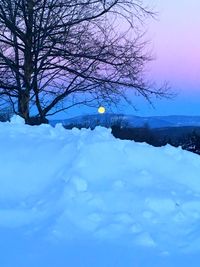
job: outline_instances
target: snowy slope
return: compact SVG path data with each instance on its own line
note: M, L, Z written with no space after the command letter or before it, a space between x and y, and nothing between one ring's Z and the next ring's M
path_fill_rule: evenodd
M102 266L117 267L156 267L199 266L200 248L200 156L169 146L158 148L152 147L144 143L138 143L114 139L109 130L99 127L93 131L87 130L65 130L60 124L54 128L48 125L34 126L25 125L21 119L14 117L11 123L0 123L0 235L0 267L20 266L39 267L69 266L84 267Z
M72 125L81 125L84 127L91 127L93 128L98 125L105 126L107 127L119 123L125 126L136 127L142 127L146 125L147 125L152 128L174 127L195 126L200 126L200 116L163 116L143 117L130 115L112 114L107 113L109 114L85 115L76 117L64 120L60 120L50 121L51 124L54 125L59 122L67 126L74 124Z

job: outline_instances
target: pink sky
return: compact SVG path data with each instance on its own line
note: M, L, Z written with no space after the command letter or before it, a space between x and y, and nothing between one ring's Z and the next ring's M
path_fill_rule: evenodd
M153 0L154 5L159 14L158 19L149 25L149 33L153 44L153 48L156 59L152 64L152 73L155 78L162 79L166 79L172 82L173 86L183 87L177 89L193 91L200 90L200 13L200 0Z

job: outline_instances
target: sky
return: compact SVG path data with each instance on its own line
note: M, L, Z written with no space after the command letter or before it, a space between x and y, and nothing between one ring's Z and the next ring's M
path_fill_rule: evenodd
M150 106L143 98L132 98L132 100L138 111L136 111L128 105L121 106L114 112L126 113L140 116L167 115L200 115L200 14L200 0L145 0L145 3L153 8L158 14L156 19L148 22L147 26L147 37L151 42L151 48L153 56L155 59L148 67L148 76L159 85L166 80L170 84L171 90L177 94L175 98L171 99L153 100L154 107ZM63 117L71 117L77 115L97 112L97 110L85 108L76 108L67 112Z
M173 114L192 115L200 115L200 34L200 15L199 17L200 4L200 0L170 0L166 1L160 0L154 0L153 4L158 13L158 19L149 24L149 35L153 45L153 51L155 58L154 62L152 63L150 72L153 79L160 82L166 79L170 84L172 91L177 92L177 97L169 101L164 100L155 102L155 107L158 107L152 111L154 115L169 115ZM147 112L152 112L147 107ZM141 111L141 113L146 111Z

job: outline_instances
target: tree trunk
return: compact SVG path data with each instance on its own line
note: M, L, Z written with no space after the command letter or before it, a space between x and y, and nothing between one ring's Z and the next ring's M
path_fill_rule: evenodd
M26 123L30 125L37 125L44 124L48 124L49 121L44 117L29 117L28 121Z
M20 95L19 93L18 104L18 111L20 116L24 118L26 123L28 123L29 117L29 92L26 90L21 90Z
M31 84L31 76L33 72L33 59L32 48L33 28L33 10L34 4L33 0L28 0L27 3L27 11L26 30L25 39L24 60L24 83L19 93L19 104L18 108L20 115L24 118L26 123L29 123L29 111Z

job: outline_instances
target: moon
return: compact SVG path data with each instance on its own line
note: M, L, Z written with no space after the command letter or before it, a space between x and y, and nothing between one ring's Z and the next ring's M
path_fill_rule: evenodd
M106 110L105 109L103 106L100 106L98 109L98 113L102 114L105 113Z

